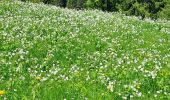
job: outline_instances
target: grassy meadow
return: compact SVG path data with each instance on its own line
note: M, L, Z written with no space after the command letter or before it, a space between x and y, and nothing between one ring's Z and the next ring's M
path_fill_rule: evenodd
M0 100L170 100L170 21L166 20L159 20L155 21L148 19L140 20L140 18L132 16L128 16L118 13L109 13L96 10L85 10L81 11L60 8L54 6L41 4L25 3L17 1L0 1Z

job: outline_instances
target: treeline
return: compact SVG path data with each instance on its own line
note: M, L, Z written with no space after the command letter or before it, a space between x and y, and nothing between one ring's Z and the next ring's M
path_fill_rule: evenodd
M40 2L42 2L46 4L52 4L57 6L70 8L79 9L99 9L105 11L111 11L109 12L117 11L121 12L127 15L133 15L140 16L143 18L148 17L156 19L159 18L163 18L170 19L170 0L20 0L23 1Z

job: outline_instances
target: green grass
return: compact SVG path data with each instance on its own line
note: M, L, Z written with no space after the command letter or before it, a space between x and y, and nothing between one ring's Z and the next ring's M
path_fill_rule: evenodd
M170 21L153 21L149 19L140 20L136 17L128 17L118 13L108 13L96 10L91 10L79 11L59 8L53 6L40 4L24 3L17 1L1 1L0 4L0 91L5 91L5 94L0 94L0 99L15 100L73 100L120 100L124 99L141 100L166 100L170 99L170 25Z

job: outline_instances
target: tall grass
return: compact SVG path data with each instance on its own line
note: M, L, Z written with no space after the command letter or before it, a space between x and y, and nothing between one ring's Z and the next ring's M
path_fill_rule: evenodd
M52 6L48 6L41 4L24 3L17 1L4 1L0 3L0 99L15 100L70 100L74 99L83 100L114 100L130 99L139 100L166 100L170 99L170 28L169 21L153 21L149 19L142 21L135 17L128 17L118 13L107 13L96 10L91 10L79 11L59 8Z

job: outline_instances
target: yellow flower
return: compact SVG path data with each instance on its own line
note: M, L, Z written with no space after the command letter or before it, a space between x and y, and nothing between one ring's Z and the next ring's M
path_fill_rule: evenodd
M0 95L4 95L6 92L4 90L0 90Z
M35 78L37 79L35 80L41 80L43 78L39 76Z
M135 86L138 88L136 89L140 89L140 85Z

